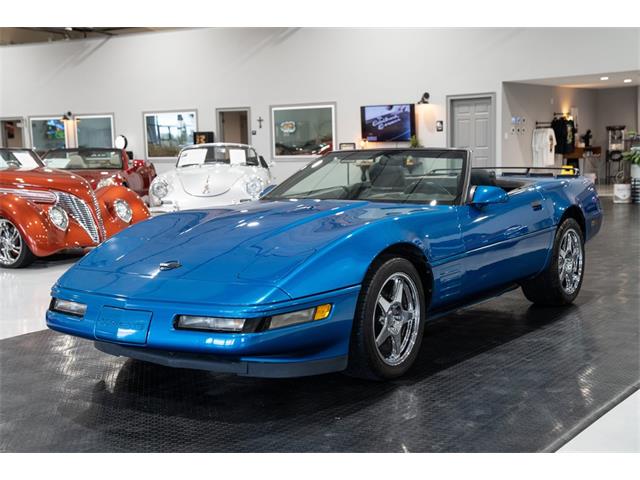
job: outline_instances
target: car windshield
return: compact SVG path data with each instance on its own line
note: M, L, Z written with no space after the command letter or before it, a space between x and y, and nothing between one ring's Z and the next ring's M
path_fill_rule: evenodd
M367 150L331 153L315 161L286 180L263 198L269 200L310 198L319 199L361 200L385 202L444 204L449 205L457 203L460 199L463 187L466 152L455 150L419 150Z
M96 169L100 170L109 169L123 169L123 164L121 151L117 149L84 149L70 150L54 150L47 152L43 158L44 163L49 167L58 169L77 170L87 170Z
M34 169L42 166L37 156L32 152L28 150L14 150L0 149L0 170L11 168L15 168L19 169L28 170Z
M188 148L181 151L177 163L177 167L187 167L197 165L219 163L231 165L250 166L259 166L259 160L253 148L241 146L216 145L214 146L207 146Z

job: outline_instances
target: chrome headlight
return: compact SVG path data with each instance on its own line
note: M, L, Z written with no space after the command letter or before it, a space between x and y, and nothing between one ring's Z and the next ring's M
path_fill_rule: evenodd
M262 179L258 177L253 177L246 181L245 186L245 190L249 196L253 199L257 199L264 188L264 183Z
M332 311L332 304L323 304L316 307L303 310L276 315L271 317L251 318L247 319L243 318L231 318L202 316L180 315L177 316L174 324L176 329L195 330L206 330L222 332L252 333L253 332L280 328L308 322L323 320L329 317Z
M96 187L96 189L98 189L109 186L118 185L113 177L106 177L108 178L104 178L99 181Z
M82 303L54 298L52 302L51 309L59 312L75 316L82 317L86 314L87 305Z
M48 215L51 222L54 226L63 231L67 230L69 223L69 219L66 211L59 206L55 205L50 207L48 211Z
M161 178L156 178L153 182L151 186L151 194L157 198L161 199L167 196L169 192L169 183L165 179Z
M272 329L304 323L312 321L322 320L328 318L332 309L332 304L324 304L316 307L304 310L286 313L271 317L269 322L268 329Z
M179 315L176 324L176 328L202 330L208 330L228 332L240 332L243 330L245 319L241 318L232 318L210 317L199 316Z
M114 211L117 217L121 220L126 223L130 223L132 219L133 215L132 210L129 204L124 200L119 199L114 201L113 206Z

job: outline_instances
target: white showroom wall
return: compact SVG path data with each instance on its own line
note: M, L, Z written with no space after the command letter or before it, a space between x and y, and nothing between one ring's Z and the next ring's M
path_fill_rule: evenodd
M446 146L447 131L435 132L435 120L446 120L446 96L452 95L495 92L498 112L502 111L502 81L638 70L640 29L197 29L110 38L0 47L0 117L58 114L70 110L75 113L115 113L116 133L126 134L136 157L144 156L143 111L197 108L199 130L216 130L215 108L250 106L254 145L266 157L271 155L269 122L259 129L257 118L269 119L269 105L327 102L337 102L337 143L360 141L360 105L416 102L425 90L431 93L431 105L418 107L418 138L426 146ZM281 179L305 164L299 160L278 162L276 174ZM499 112L496 127L497 163L501 163L503 127ZM587 59L578 52L590 52Z

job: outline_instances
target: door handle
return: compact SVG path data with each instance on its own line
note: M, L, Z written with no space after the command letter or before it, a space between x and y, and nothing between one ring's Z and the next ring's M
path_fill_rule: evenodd
M541 202L537 201L531 203L531 206L534 211L537 211L542 210L543 206Z

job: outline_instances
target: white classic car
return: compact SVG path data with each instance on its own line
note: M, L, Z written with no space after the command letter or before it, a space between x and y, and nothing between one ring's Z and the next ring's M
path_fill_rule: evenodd
M156 177L150 186L151 213L165 213L188 209L209 208L218 206L231 205L258 199L261 193L273 180L269 164L249 145L229 143L212 143L189 146L181 151L174 169Z

